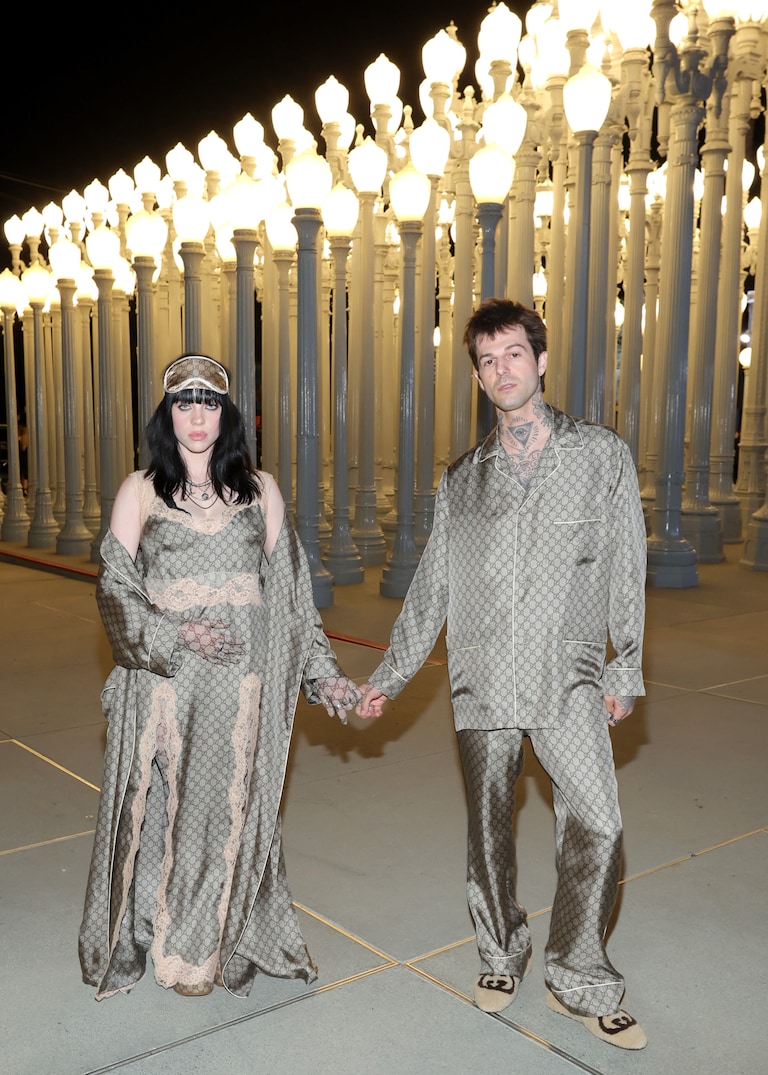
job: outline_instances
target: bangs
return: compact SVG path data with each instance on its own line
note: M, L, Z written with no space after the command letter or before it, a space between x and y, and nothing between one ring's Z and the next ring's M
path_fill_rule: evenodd
M213 391L207 388L199 388L185 388L178 392L173 394L172 401L174 403L213 405L222 406L224 395Z

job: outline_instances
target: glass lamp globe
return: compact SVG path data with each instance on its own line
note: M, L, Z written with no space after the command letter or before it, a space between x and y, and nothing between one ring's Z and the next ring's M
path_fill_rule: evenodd
M108 182L108 187L109 193L113 201L121 206L130 203L135 187L133 179L121 168L111 176Z
M521 37L522 29L521 19L502 2L494 6L481 22L478 38L478 50L490 61L506 61L515 67L517 60L517 52Z
M558 0L558 12L560 20L566 33L573 30L581 30L590 31L598 16L600 5L598 0Z
M409 162L391 178L389 186L390 201L392 209L400 223L408 221L417 222L422 221L427 209L431 193L431 184L428 177Z
M118 234L105 225L100 225L89 233L86 239L86 248L89 259L94 269L98 269L113 271L117 260L120 255L120 240Z
M168 228L167 223L159 213L141 210L128 218L125 225L126 239L126 245L134 258L140 256L158 258L164 249L167 240Z
M220 196L224 204L223 213L234 229L257 230L263 217L259 191L260 181L256 181L250 178L245 172L241 172Z
M422 64L428 86L435 83L451 85L459 76L463 70L466 62L466 50L462 44L444 30L440 30L435 36L425 43L422 49Z
M145 156L134 168L134 179L137 189L142 193L155 193L160 182L161 178L161 172L159 166L153 162L149 156Z
M290 95L286 95L281 101L272 108L271 117L274 130L279 140L284 141L295 141L300 134L304 123L304 109L294 101Z
M21 219L23 224L25 237L35 238L39 238L43 230L45 222L40 212L36 208L32 207L23 214Z
M257 157L264 142L264 126L254 118L251 113L247 113L233 126L233 137L238 153L244 157Z
M6 268L0 275L0 308L7 310L16 309L24 299L24 289L20 280L11 270Z
M52 283L52 278L48 270L38 263L34 263L25 270L21 277L21 284L28 303L32 305L44 305L49 296Z
M385 177L388 163L386 151L379 147L369 135L361 145L351 151L348 160L349 171L356 189L360 193L379 193Z
M8 242L10 245L21 246L26 236L26 231L23 223L20 217L16 213L4 222L4 233Z
M356 194L343 184L338 182L332 189L323 202L322 213L326 231L329 236L351 236L357 222L359 211L359 203Z
M349 91L332 74L315 92L315 102L318 114L323 124L340 123L347 112L349 107Z
M56 281L62 279L75 280L80 266L80 249L75 243L64 237L59 237L49 250L49 260L52 272Z
M509 193L514 177L515 164L513 158L499 145L491 143L478 150L469 161L470 184L477 204L501 204Z
M422 125L413 131L409 140L409 147L412 160L417 169L429 176L441 176L444 172L450 151L451 141L450 134L432 118L427 118Z
M85 220L87 213L87 207L84 199L77 191L73 190L62 199L62 207L64 211L66 221L70 224L75 224L82 225Z
M200 197L192 194L188 194L174 202L172 212L174 227L178 236L182 242L196 242L201 243L205 240L210 224L210 216L207 202Z
M585 63L575 75L568 79L563 88L563 102L566 118L571 129L575 133L591 131L599 131L607 115L611 98L611 83L605 75L590 64Z
M265 220L265 227L270 245L277 251L295 251L298 240L298 234L293 221L294 210L286 201L275 207L270 211Z
M217 173L227 166L221 163L227 157L229 153L226 143L215 131L211 130L208 134L199 141L197 149L199 161L205 171Z
M744 221L746 226L749 231L756 231L760 225L762 213L762 209L761 202L759 197L754 197L748 201L744 211Z
M376 60L365 69L364 80L366 91L372 106L390 104L398 95L400 80L400 69L382 53Z
M483 129L486 143L495 143L502 146L510 155L514 155L519 149L525 134L528 118L525 108L511 97L510 93L504 93L498 99L488 106L483 114Z
M94 179L91 183L86 186L84 190L84 195L87 207L91 214L105 215L108 207L110 196L108 188L97 179Z
M286 181L290 200L295 209L304 208L320 209L325 198L332 186L332 173L329 163L312 148L295 155L286 168Z
M179 141L166 155L166 165L167 171L174 183L185 183L189 181L195 165L193 154Z

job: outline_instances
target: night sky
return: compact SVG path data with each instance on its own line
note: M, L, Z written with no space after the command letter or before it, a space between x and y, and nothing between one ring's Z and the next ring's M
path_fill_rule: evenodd
M417 126L423 118L418 102L422 44L454 20L468 59L459 85L475 84L476 35L489 4L467 0L458 9L445 0L393 0L388 4L331 4L322 8L283 4L269 10L256 5L223 4L215 23L216 3L191 13L191 5L175 8L178 14L118 18L113 11L66 29L63 24L31 53L21 45L21 30L33 31L30 17L18 14L18 33L4 36L5 82L3 139L0 145L0 222L35 205L40 210L51 200L58 202L72 187L80 191L96 176L104 183L120 167L130 174L146 153L165 171L165 153L180 141L196 155L198 141L214 129L236 153L231 128L248 111L264 125L267 143L276 148L270 109L288 93L305 109L305 123L323 147L313 91L332 74L350 90L350 111L372 134L363 79L364 68L382 52L401 69L400 98L412 107ZM10 263L4 234L0 243L0 269ZM507 3L522 16L530 4Z

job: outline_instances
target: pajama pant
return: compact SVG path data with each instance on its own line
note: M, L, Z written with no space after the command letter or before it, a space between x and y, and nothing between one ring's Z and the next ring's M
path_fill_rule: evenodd
M556 822L556 863L558 879L545 958L545 983L567 1009L579 1015L594 1016L618 1011L625 983L606 956L604 937L617 892L621 858L622 828L610 735L604 721L591 721L543 729L461 730L457 733L467 792L469 822L467 896L474 923L483 972L521 976L530 955L531 945L525 910L516 900L516 856L513 828L516 782L524 764L523 739L526 734L551 781Z

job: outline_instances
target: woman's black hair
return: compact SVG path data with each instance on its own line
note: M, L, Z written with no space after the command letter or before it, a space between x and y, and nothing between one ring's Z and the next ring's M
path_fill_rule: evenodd
M262 485L251 461L246 439L245 425L241 414L228 395L201 388L189 388L176 393L166 393L148 423L146 433L151 462L146 475L152 479L155 491L168 507L175 508L174 495L180 493L183 499L189 492L188 477L173 430L172 410L174 403L201 403L205 405L217 404L220 408L220 431L210 456L210 474L215 492L223 500L225 487L234 495L234 502L238 504L250 504L261 494Z

